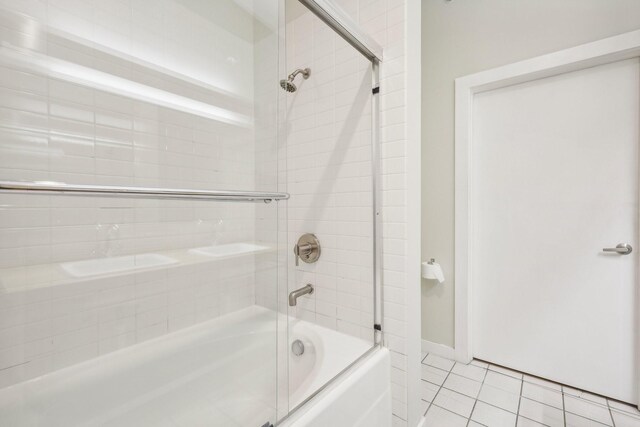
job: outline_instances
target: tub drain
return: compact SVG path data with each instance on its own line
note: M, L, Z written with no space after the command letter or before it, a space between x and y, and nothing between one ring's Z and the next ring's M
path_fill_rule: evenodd
M297 356L301 356L304 352L305 349L302 341L298 339L293 342L291 347L293 354Z

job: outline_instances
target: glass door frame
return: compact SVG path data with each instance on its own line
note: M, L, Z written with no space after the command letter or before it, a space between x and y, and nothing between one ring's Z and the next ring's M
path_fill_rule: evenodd
M361 361L384 345L384 331L382 287L382 224L380 199L381 180L380 161L380 69L383 59L383 50L381 46L359 28L357 24L342 10L329 1L325 0L297 0L371 62L371 148L372 161L371 165L372 181L372 232L373 304L374 316L372 328L374 332L373 346L353 361L330 380L314 391L279 420L277 424L281 424L312 399L332 384Z

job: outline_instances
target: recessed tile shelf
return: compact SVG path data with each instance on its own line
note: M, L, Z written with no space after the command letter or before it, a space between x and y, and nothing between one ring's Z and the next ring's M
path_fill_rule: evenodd
M191 249L188 250L188 252L200 255L203 255L215 258L224 258L232 256L238 256L251 253L263 252L271 249L267 246L264 246L251 243L232 243L230 244L209 246Z
M151 253L142 254L92 259L62 263L61 266L65 272L74 277L85 277L124 272L173 264L178 262L177 260L163 255Z
M108 257L60 263L44 264L0 269L0 280L3 284L2 293L9 293L25 291L106 277L118 276L164 268L178 268L184 266L191 266L274 252L275 248L265 245L248 242L231 243L204 247L180 249L152 253L134 254L116 257Z

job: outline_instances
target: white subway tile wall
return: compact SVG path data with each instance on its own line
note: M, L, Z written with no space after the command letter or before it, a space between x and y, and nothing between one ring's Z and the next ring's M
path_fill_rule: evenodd
M0 179L57 181L90 184L274 190L276 186L293 194L288 208L274 206L3 195L0 218L0 388L254 303L285 310L286 286L276 299L277 281L287 274L275 266L291 266L288 288L314 282L318 292L301 301L295 315L359 337L372 338L370 111L370 74L359 54L308 14L288 24L286 69L309 66L313 77L301 84L301 90L278 105L292 117L287 129L278 129L272 86L284 70L274 66L279 40L273 34L272 17L255 20L214 12L220 2L51 0L0 0ZM383 246L383 294L386 345L391 349L394 425L407 425L406 379L405 254L406 225L404 20L405 0L337 0L385 49L381 77L381 147ZM282 245L278 257L266 254L251 260L225 261L223 266L201 260L183 266L94 279L61 279L58 263L88 258L157 252L183 256L179 249L252 239ZM316 232L323 245L322 262L293 269L291 247L302 232ZM290 231L286 236L276 236L274 222Z
M289 230L288 251L301 232L316 232L330 255L314 265L302 265L289 274L289 289L302 286L308 281L315 281L318 292L300 305L297 315L320 324L370 339L372 319L368 304L371 266L365 263L370 259L371 202L365 194L370 187L370 171L364 157L356 155L345 157L335 166L331 149L345 147L356 149L360 144L358 137L369 138L367 131L371 130L370 108L364 106L360 118L359 136L344 140L337 139L349 111L358 111L366 91L371 89L371 76L362 74L366 64L354 50L303 9L299 9L287 23L287 69L311 66L312 77L301 84L300 94L290 98L287 111L292 119L287 138L287 164L289 189L292 195L288 217ZM382 234L383 299L385 344L391 349L392 369L393 424L397 426L407 426L407 350L405 278L406 224L406 200L405 23L406 0L335 0L358 24L384 48L384 60L381 66L380 97L381 118L380 139ZM298 1L288 1L289 13L298 6ZM356 299L361 300L360 311L353 304ZM359 155L366 156L363 145ZM324 197L328 204L318 203Z
M290 313L298 317L373 342L373 284L372 125L372 75L370 62L301 4L291 2L287 13L296 17L287 21L287 63L289 71L309 67L312 73L308 80L296 79L298 90L288 96L286 146L288 186L291 198L288 204L288 241L291 248L303 233L315 233L323 248L318 263L295 265L290 256L289 291L310 283L315 286L315 292L300 299L297 306L290 309Z
M393 426L407 426L407 361L406 276L404 259L407 233L411 231L406 229L406 198L407 192L406 169L406 127L405 90L406 86L405 53L405 26L406 0L336 0L384 49L384 60L381 66L380 97L381 118L380 139L382 186L381 190L382 224L383 313L386 345L391 350L392 372L392 394Z
M277 56L277 12L253 14L232 2L120 0L106 2L90 0L1 0L0 13L0 180L56 181L77 184L122 185L186 188L253 190L259 180L262 189L276 190L276 163L265 164L256 177L256 165L271 149L276 160L275 132L276 102L257 70L275 80L278 62L255 48L259 45ZM275 252L218 261L188 253L188 248L260 239L268 245L275 245L276 205L67 197L1 194L0 198L0 388L254 304L256 270L275 270ZM156 252L180 260L181 264L100 277L72 277L60 267L63 262Z

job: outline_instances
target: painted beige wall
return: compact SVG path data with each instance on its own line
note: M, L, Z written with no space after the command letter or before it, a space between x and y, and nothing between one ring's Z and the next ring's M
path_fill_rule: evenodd
M423 0L423 35L423 106L422 110L423 148L423 183L423 228L422 247L423 259L436 258L444 270L446 281L439 286L423 279L422 290L422 339L453 346L454 342L454 79L466 75L633 30L640 29L640 0L452 0Z

